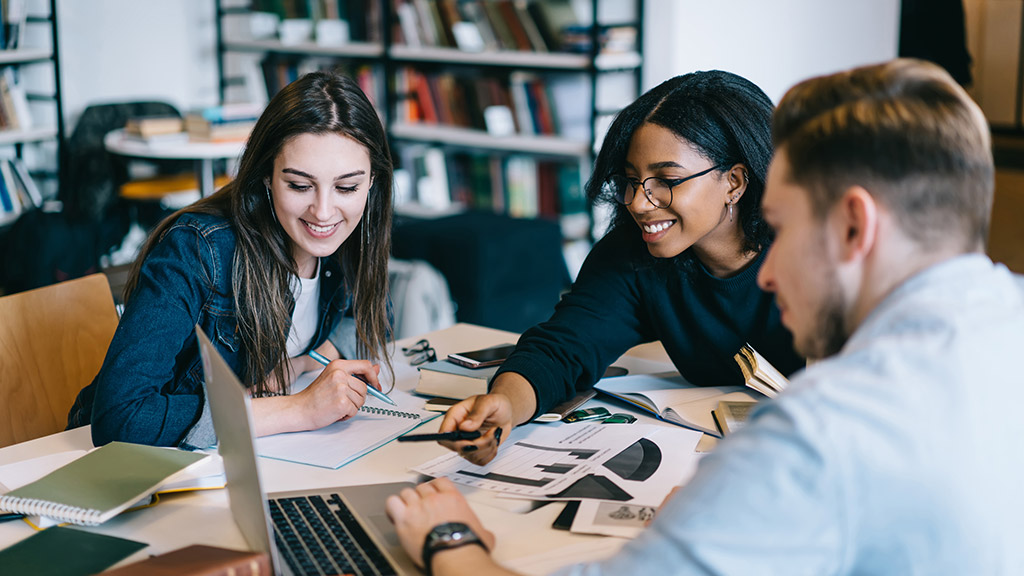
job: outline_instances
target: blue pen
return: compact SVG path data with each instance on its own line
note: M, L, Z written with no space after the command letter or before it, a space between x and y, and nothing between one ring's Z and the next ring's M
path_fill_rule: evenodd
M393 406L397 406L398 405L385 394L367 383L367 391L372 395L382 401ZM311 357L325 366L329 365L329 360L321 354L314 350L309 352L309 356ZM358 375L353 374L354 377L366 383L365 379Z

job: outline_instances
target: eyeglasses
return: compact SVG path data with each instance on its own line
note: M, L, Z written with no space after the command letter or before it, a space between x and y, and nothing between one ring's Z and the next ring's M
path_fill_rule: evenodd
M716 165L695 174L679 179L666 179L656 176L648 177L642 181L619 174L610 175L602 185L602 192L613 196L621 204L628 205L633 202L637 190L642 187L648 200L657 208L667 208L672 202L674 188L687 181L700 177L724 166Z
M415 345L408 347L403 347L402 351L405 356L410 358L409 362L413 367L428 362L433 362L437 360L436 352L427 339L421 339Z

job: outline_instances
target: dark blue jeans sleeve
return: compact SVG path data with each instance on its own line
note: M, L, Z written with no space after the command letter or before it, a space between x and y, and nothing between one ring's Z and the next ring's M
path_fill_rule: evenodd
M180 442L199 418L203 406L202 371L198 361L194 329L217 281L217 276L230 269L231 262L221 262L207 240L194 228L174 225L144 260L136 290L127 305L96 381L96 394L92 415L92 432L94 444L101 445L115 440L156 445L174 446Z

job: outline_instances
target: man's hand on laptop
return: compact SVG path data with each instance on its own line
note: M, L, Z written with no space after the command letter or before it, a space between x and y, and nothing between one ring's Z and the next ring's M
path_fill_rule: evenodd
M485 529L465 499L452 482L446 478L439 478L419 485L414 489L407 488L387 499L386 510L389 518L395 526L402 545L409 556L421 567L423 549L428 533L437 526L452 522L459 522L467 525L484 543L488 550L493 550L495 539L493 533ZM469 546L468 548L483 550L476 546Z

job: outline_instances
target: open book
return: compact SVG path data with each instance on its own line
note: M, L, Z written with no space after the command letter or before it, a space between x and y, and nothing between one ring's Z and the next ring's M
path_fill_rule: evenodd
M36 480L0 496L0 510L34 516L51 518L57 521L85 525L98 525L150 496L164 483L191 466L207 458L208 454L128 443L113 442L88 453Z
M707 387L692 385L676 374L672 375L636 375L602 379L594 386L597 390L626 401L652 414L659 419L704 432L720 438L721 433L715 423L712 413L720 401L756 401L759 396L743 386L727 386Z
M771 398L775 397L788 386L788 379L772 365L749 344L745 344L735 355L734 358L743 373L747 386Z

